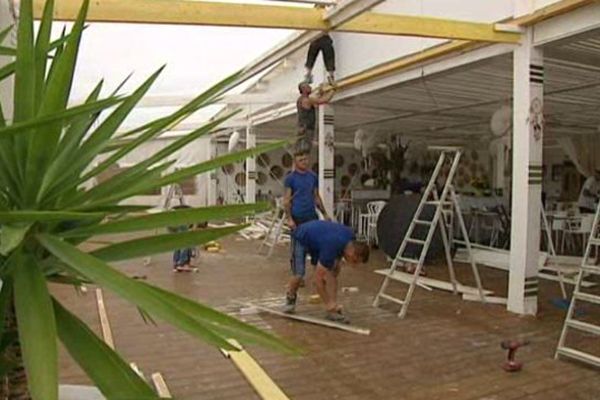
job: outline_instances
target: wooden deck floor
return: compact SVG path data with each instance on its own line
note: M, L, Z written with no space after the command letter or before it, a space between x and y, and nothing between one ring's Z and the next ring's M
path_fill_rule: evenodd
M501 306L465 302L448 293L418 289L406 320L398 320L395 306L371 307L372 299L382 279L371 271L387 266L381 254L376 254L368 266L356 269L346 268L341 273L341 286L358 286L360 292L340 294L354 325L371 328L371 336L364 336L306 324L262 314L242 317L303 347L307 354L300 358L293 358L255 347L247 349L291 399L330 399L483 400L541 399L600 400L600 371L573 362L553 360L553 354L565 312L550 303L559 293L556 283L541 281L540 313L536 318L511 315ZM160 322L157 326L145 324L134 307L106 291L105 298L116 347L128 360L137 363L147 376L160 370L176 399L258 399L256 394L235 367L216 350ZM239 309L237 301L260 301L264 304L273 304L282 298L288 273L287 250L281 246L269 260L255 254L258 243L231 239L223 241L225 254L201 254L198 273L172 274L170 267L170 254L153 257L151 265L143 266L141 261L122 264L118 267L130 275L145 275L148 281L236 315ZM100 334L94 291L80 297L69 287L54 287L53 292ZM522 372L511 374L499 368L506 357L499 343L508 338L528 338L532 344L519 350L517 358L526 363ZM61 378L64 383L85 384L89 382L83 373L63 351L61 358ZM485 286L505 295L506 276L503 272L481 268ZM308 288L303 290L299 311L320 316L319 305L306 304ZM600 307L582 309L586 315L600 321ZM430 276L445 276L446 269L433 267L428 270ZM584 341L600 351L600 340L583 337ZM467 267L459 267L459 275L469 284Z

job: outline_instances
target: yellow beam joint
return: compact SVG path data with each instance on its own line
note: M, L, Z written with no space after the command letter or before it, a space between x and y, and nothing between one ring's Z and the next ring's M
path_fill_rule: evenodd
M371 13L365 13L339 27L336 31L358 32L362 33L439 38L469 40L508 43L518 43L521 34L513 32L500 32L495 30L495 24L469 22L427 17Z
M95 0L90 3L87 21L92 22L110 22L176 24L270 28L325 31L330 29L330 25L324 19L324 12L320 9L292 7L177 0ZM404 36L413 36L493 42L514 43L518 42L520 34L512 32L496 32L493 24L478 23L414 16L380 14L367 12L336 28L336 31ZM57 20L75 20L81 0L56 0L54 16ZM34 14L37 19L42 15L44 0L34 0Z

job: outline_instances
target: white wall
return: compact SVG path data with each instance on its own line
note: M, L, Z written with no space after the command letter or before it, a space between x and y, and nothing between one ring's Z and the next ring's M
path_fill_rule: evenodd
M176 169L183 168L200 163L209 159L209 146L210 138L200 138L186 146L169 157L168 160L176 160L176 163L166 172L171 172ZM175 141L175 139L160 139L145 143L119 161L118 164L122 167L130 167L144 160ZM209 172L196 176L196 195L185 195L185 200L187 204L194 206L206 206L208 203L208 194ZM162 205L168 188L163 188L161 196L138 196L123 202L126 204L145 204L158 206ZM107 156L103 156L96 161L99 161Z

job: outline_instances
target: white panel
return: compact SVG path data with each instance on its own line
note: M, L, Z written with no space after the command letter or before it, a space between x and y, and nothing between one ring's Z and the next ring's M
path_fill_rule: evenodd
M535 8L538 9L558 2L561 0L534 0Z

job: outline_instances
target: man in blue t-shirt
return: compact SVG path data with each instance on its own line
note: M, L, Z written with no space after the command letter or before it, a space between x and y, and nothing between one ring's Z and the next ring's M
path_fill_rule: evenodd
M316 220L302 224L293 233L294 239L301 245L310 256L312 265L316 266L315 281L315 287L325 306L327 313L326 317L331 320L341 322L348 322L337 303L337 276L340 270L340 262L343 257L346 262L351 264L364 263L368 261L370 251L367 244L356 241L353 231L349 228L336 222ZM284 311L289 313L294 312L297 296L298 287L289 286L286 298L286 305ZM300 279L304 276L305 272L304 254L300 257L292 259L292 274Z
M326 220L330 219L324 206L318 191L318 179L316 174L308 169L309 163L309 155L303 151L295 155L294 160L294 169L286 178L284 184L285 188L284 201L284 206L287 214L288 224L292 230L305 223L319 218L316 210L319 209ZM305 252L304 247L296 242L292 235L290 246L290 262L295 259L299 260L305 258ZM295 293L303 281L303 277L293 275L290 279L288 286L291 292Z
M294 158L294 170L286 176L284 183L285 190L284 197L284 204L288 219L288 224L292 229L301 224L318 218L316 210L318 207L325 219L329 219L328 215L318 191L318 178L316 174L309 169L309 157L308 153L302 152L296 154Z

